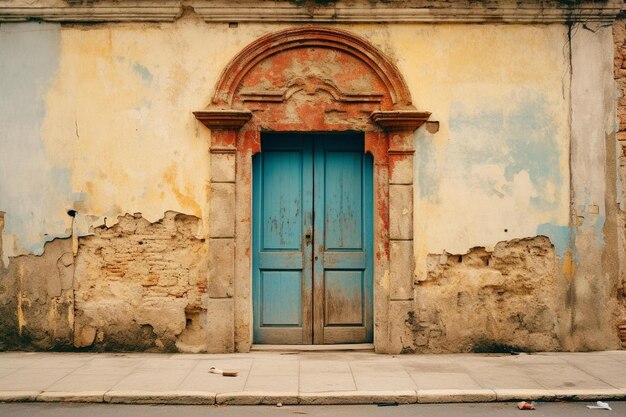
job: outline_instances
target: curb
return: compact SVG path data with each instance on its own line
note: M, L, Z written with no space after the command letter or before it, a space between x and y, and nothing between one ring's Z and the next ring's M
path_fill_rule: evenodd
M345 391L343 392L304 393L299 394L299 404L306 405L344 405L384 403L412 404L417 402L418 397L415 391Z
M35 401L37 397L41 394L41 391L0 391L0 402L28 402Z
M103 398L104 402L119 404L165 404L188 405L211 405L215 404L216 394L214 393L198 391L163 391L159 392L137 391L108 391Z
M96 403L102 403L106 391L71 392L60 392L50 391L41 393L36 397L36 401L41 402L73 402Z
M198 405L274 405L278 403L285 405L345 405L387 403L407 404L493 402L504 402L525 400L530 401L585 401L608 400L626 400L626 390L612 389L562 390L502 389L483 389L471 390L449 389L430 389L414 391L345 391L312 393L251 391L245 392L216 393L201 391L96 391L74 392L48 391L0 391L0 402L65 402L88 403Z
M458 403L481 402L493 402L497 401L497 396L494 390L487 389L463 390L459 389L430 389L426 390L417 390L417 403Z
M216 404L239 405L274 405L280 403L287 405L295 405L299 403L298 392L251 392L244 392L222 393L216 395Z

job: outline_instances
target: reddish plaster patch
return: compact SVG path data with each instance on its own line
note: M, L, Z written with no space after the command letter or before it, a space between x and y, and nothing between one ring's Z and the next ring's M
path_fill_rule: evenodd
M239 132L237 143L238 144L237 151L245 155L249 152L251 156L252 155L261 152L260 133L259 129L250 129L246 130L243 130ZM249 179L251 176L251 172L244 176Z
M236 148L237 132L233 130L213 130L212 133L211 143L213 148Z
M377 131L371 132L366 132L365 137L365 152L371 153L374 158L374 163L379 164L386 165L388 161L387 153L389 148L387 134L383 132Z

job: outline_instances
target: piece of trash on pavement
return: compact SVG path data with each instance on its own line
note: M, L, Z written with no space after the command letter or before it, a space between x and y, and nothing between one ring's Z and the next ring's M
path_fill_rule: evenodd
M276 407L281 407L284 405L280 402L279 401L276 405Z
M226 377L235 377L239 374L238 373L237 371L229 371L223 370L213 367L212 366L209 370L209 373L212 373L219 374Z
M397 406L398 406L398 403L394 402L384 402L380 403L375 404L379 407Z
M517 403L517 408L521 410L535 410L535 406L534 403L531 402L531 403L524 401L520 401L522 402Z
M608 403L600 401L598 401L597 400L596 405L587 405L587 408L590 409L602 409L612 411L612 409Z

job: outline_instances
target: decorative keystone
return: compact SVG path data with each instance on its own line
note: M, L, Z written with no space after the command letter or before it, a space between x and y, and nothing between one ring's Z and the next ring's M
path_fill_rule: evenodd
M251 119L252 113L247 110L207 110L205 111L199 111L193 112L197 120L204 124L207 128L212 129L239 130Z
M421 112L410 110L396 110L392 111L374 111L370 116L373 122L380 126L382 128L387 131L408 130L415 130L427 121L431 114L430 112Z

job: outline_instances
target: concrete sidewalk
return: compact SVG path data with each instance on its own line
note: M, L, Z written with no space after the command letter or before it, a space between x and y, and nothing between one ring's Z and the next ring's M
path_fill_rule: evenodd
M256 352L245 354L150 354L34 353L12 352L0 353L0 401L61 401L129 403L210 404L354 404L386 402L408 403L471 402L527 400L614 400L626 398L626 351L585 353L546 353L527 355L463 354L443 355L412 355L390 356L364 352ZM210 367L239 371L238 377L226 377L208 372Z

